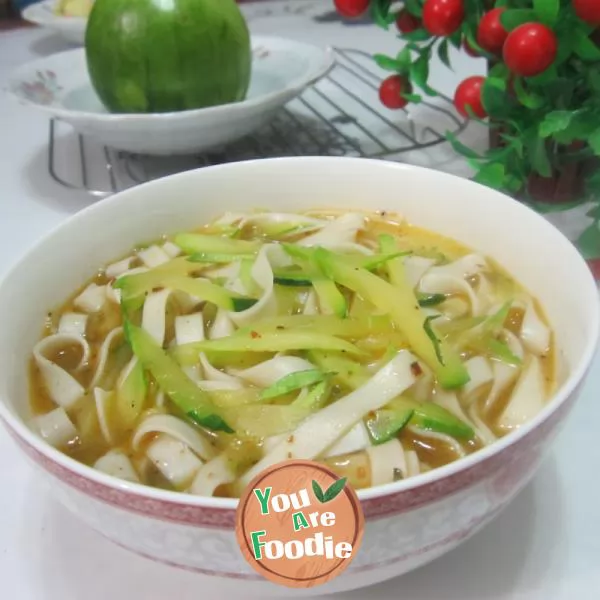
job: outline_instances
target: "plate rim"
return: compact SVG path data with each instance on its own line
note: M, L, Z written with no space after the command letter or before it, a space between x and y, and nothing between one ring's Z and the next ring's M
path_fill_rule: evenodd
M99 113L84 111L76 111L39 103L24 97L15 90L23 79L23 73L43 69L47 60L66 55L85 54L85 48L74 48L30 61L19 66L10 73L7 83L7 92L20 103L29 106L66 121L81 120L115 124L121 122L138 123L150 120L157 121L175 121L198 117L219 117L223 115L239 114L275 104L286 98L295 96L302 90L323 78L332 70L336 63L335 51L332 46L323 46L276 36L251 35L252 50L261 45L270 46L277 44L299 48L303 47L319 53L320 57L319 63L307 70L282 88L254 98L205 108L159 113Z
M88 19L84 17L69 16L59 15L52 12L47 18L41 18L46 16L43 10L45 6L52 10L56 4L56 0L42 0L26 6L20 13L23 19L31 23L44 27L54 28L62 30L67 29L81 29L84 33L86 25Z

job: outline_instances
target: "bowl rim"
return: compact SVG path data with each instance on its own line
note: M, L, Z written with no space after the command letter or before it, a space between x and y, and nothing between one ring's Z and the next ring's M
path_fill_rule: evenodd
M22 10L21 15L27 21L38 25L42 27L51 28L56 30L60 30L67 28L79 31L83 34L88 20L88 17L71 16L58 14L52 11L59 3L55 0L41 0L29 5Z
M321 46L292 39L268 35L251 35L252 52L261 45L280 44L293 48L307 48L312 52L318 52L320 56L319 65L310 66L304 73L287 83L284 87L250 99L204 108L158 113L100 113L85 111L70 110L62 107L42 104L24 97L17 91L24 78L24 74L44 70L49 60L58 60L67 55L85 54L85 47L73 48L29 61L15 68L9 75L6 88L9 94L19 102L53 116L71 122L75 120L108 124L129 123L165 122L182 121L202 116L204 118L225 118L270 106L294 96L326 76L334 67L337 62L333 46Z
M451 477L499 454L537 429L561 408L584 380L596 353L600 340L600 300L596 283L584 259L567 237L541 215L511 197L467 179L466 184L479 186L485 189L487 194L494 194L504 202L515 203L523 210L529 211L556 235L562 238L565 250L570 250L573 259L580 262L585 268L587 282L582 293L589 295L594 304L592 320L587 329L589 335L580 360L563 383L548 400L543 409L528 423L476 452L449 464L411 478L356 491L360 501L380 499L403 492L413 491L419 488ZM348 157L332 157L307 156L249 160L199 168L144 183L113 195L103 201L92 204L72 215L36 241L8 270L0 280L0 295L14 276L28 264L30 257L51 239L62 234L63 230L73 228L81 220L91 219L96 211L109 210L127 200L128 195L142 194L150 186L176 184L177 180L187 177L198 177L198 171L234 171L241 166L248 168L259 165L263 168L288 164L317 162L327 173L327 164L345 163L350 168L359 162L382 168L420 173L425 177L435 174L446 179L465 179L459 176L424 167L375 159ZM225 511L235 510L239 502L238 498L221 498L197 496L185 493L160 489L136 483L127 482L105 474L72 458L48 444L28 427L24 421L9 410L7 398L0 397L0 418L24 442L50 461L84 479L106 488L128 493L138 497L177 505Z

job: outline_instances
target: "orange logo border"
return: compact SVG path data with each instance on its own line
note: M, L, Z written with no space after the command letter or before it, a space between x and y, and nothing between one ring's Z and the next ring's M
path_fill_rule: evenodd
M309 577L295 577L278 572L269 562L255 558L251 541L251 530L257 526L247 526L247 520L256 519L256 514L252 515L251 499L258 502L255 490L269 485L269 480L276 482L282 478L283 472L288 471L293 480L296 476L291 473L300 470L305 477L312 472L316 478L327 481L329 485L340 479L337 474L320 463L306 460L289 460L275 464L260 473L249 483L240 500L236 513L236 537L244 558L258 573L271 582L291 588L308 588L323 584L333 579L343 572L354 558L362 542L364 531L364 518L362 507L354 489L346 483L339 495L334 501L348 517L348 504L351 509L351 517L345 521L352 520L353 532L348 541L353 549L349 558L337 558L334 565L329 564L331 560L324 557L318 559L326 570L320 570ZM261 513L266 522L262 528L268 531L269 514ZM289 519L293 520L291 507L285 514L289 513ZM287 557L283 561L291 561ZM313 571L315 567L315 561L313 561Z

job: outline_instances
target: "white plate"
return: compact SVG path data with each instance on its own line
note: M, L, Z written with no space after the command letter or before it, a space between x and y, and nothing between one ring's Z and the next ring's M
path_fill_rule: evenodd
M69 123L78 131L95 137L107 146L131 152L157 155L193 153L231 142L248 134L267 123L276 111L329 72L335 62L333 51L290 40L263 36L252 36L253 53L252 78L247 98L240 102L202 109L158 114L112 114L106 111L92 87L88 74L84 49L76 49L52 55L29 63L17 69L9 78L9 92L23 103Z
M69 17L56 14L55 11L57 4L56 0L41 0L43 1L27 6L22 12L23 19L52 31L56 32L72 43L80 45L84 45L85 34L87 19L79 17Z

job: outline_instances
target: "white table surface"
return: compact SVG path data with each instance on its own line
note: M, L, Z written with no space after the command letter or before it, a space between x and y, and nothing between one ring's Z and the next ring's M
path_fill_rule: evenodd
M418 571L371 588L341 595L341 599L464 600L566 600L571 597L580 600L600 599L600 481L596 474L600 463L600 360L598 356L580 401L551 454L534 480L497 520L459 548ZM4 431L0 429L0 598L15 600L157 600L175 597L181 600L215 597L210 579L153 563L119 548L81 524L54 501L34 475ZM86 194L68 191L50 180L46 166L47 118L24 108L0 93L0 277L13 262L44 233L93 201ZM280 2L271 15L264 15L265 7L250 8L252 29L258 33L282 35L322 44L330 44L378 52L398 52L395 36L368 27L344 27L337 23L317 24L309 20L309 15L326 11L332 4L326 0L309 1L308 16L284 13ZM0 88L12 67L38 56L66 49L64 42L37 29L0 33ZM482 61L461 57L452 73L439 64L433 70L433 81L450 96L457 82L468 74L484 72ZM486 133L471 127L466 134L471 143L483 143ZM448 169L465 175L465 166L457 159Z

